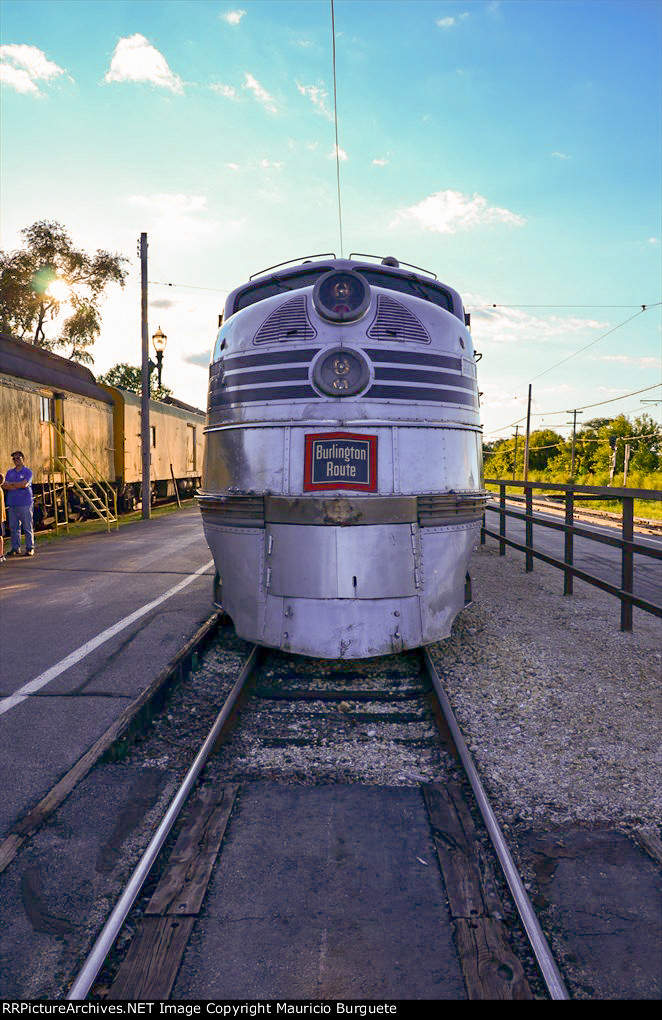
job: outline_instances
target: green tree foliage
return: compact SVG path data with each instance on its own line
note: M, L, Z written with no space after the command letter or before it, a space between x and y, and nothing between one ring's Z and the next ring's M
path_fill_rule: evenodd
M661 429L650 415L644 413L631 421L624 414L612 419L599 418L586 422L577 434L578 463L576 474L585 478L594 475L610 474L613 468L614 475L623 474L626 444L630 446L629 470L652 472L660 469L662 462L662 444Z
M59 222L42 220L21 231L26 244L23 249L12 252L0 252L0 329L46 350L59 351L63 348L70 348L69 359L91 365L92 359L89 349L99 335L101 324L99 307L107 286L114 281L123 287L128 272L122 265L129 260L123 256L98 249L93 256L75 248L64 227ZM48 326L55 335L46 335Z
M486 445L484 451L485 475L494 478L511 478L522 479L524 467L525 437L521 432L517 437L513 436L507 439L501 439ZM562 436L550 429L533 431L530 436L529 455L529 469L536 471L546 471L550 464L566 446ZM515 447L517 462L515 466Z
M624 472L626 445L630 447L628 478L650 476L662 470L662 429L649 414L643 413L632 421L623 415L613 418L597 418L584 422L576 433L574 479L578 484L605 485L612 477L617 485ZM565 439L550 428L530 433L529 477L538 481L569 482L571 463L571 438ZM517 436L517 467L514 460L515 437L493 441L484 445L485 477L522 480L524 471L524 435ZM641 487L659 487L654 480Z
M98 382L130 391L138 394L142 394L142 371L140 367L133 366L127 363L118 363L104 374L97 377ZM150 396L156 400L162 400L167 396L172 395L172 390L167 387L157 385L156 369L152 369L150 373Z

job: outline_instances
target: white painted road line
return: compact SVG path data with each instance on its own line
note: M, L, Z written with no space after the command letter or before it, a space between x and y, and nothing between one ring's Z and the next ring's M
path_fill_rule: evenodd
M4 714L49 683L68 669L85 658L88 654L158 606L184 589L214 564L211 560L159 597L132 613L81 646L65 658L32 680L25 684L11 696L0 700L0 715Z

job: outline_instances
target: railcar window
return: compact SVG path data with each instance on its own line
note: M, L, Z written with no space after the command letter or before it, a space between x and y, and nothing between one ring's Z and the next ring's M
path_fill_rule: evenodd
M55 421L54 399L51 397L42 396L40 399L40 417L42 422L51 422Z

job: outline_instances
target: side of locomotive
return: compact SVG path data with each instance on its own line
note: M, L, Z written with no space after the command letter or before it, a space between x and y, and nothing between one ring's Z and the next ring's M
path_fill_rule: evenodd
M484 508L478 393L472 343L459 294L423 272L403 267L393 258L377 263L331 257L260 275L230 294L211 360L203 483L199 498L205 531L222 584L222 601L240 636L255 642L321 658L362 658L419 646L448 637L453 620L465 603L467 569Z

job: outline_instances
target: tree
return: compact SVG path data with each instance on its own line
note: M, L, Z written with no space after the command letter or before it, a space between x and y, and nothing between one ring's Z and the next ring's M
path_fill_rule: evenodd
M512 477L514 472L517 479L522 480L524 467L525 437L521 432L516 440L514 436L507 439L500 439L484 445L485 473L489 477L503 478ZM545 471L552 460L563 453L565 444L562 436L550 429L544 429L531 432L529 447L529 468L533 471ZM515 467L515 449L517 454L517 464Z
M91 364L93 360L88 350L100 334L101 323L99 307L107 286L115 281L123 288L128 272L122 265L128 261L127 257L101 250L92 255L76 249L62 225L55 221L42 220L21 231L26 243L25 249L12 252L0 252L0 329L50 351L71 347L70 360ZM49 322L56 330L55 335L48 337L45 330ZM67 316L60 322L62 313Z
M111 368L104 374L97 377L98 382L130 391L138 394L142 394L142 369L127 363L119 363ZM155 378L156 368L150 370L150 395L153 399L162 400L167 396L172 395L172 390L167 387L158 385Z

